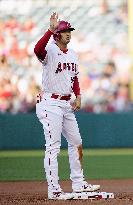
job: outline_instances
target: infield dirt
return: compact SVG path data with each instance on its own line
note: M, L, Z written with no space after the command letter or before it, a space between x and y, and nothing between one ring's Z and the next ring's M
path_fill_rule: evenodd
M115 199L111 199L105 200L104 199L98 200L82 200L60 201L52 201L47 199L47 184L45 181L43 182L0 182L0 205L53 205L79 205L77 204L88 205L133 205L133 179L127 179L123 180L90 180L89 182L93 184L100 184L101 186L101 190L99 191L113 192L115 195ZM62 189L67 192L71 192L71 182L69 181L61 181L63 182L60 182Z

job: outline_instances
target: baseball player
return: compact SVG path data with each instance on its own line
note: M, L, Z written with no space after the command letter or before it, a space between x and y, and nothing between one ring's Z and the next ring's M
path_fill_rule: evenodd
M50 18L50 26L48 30L35 46L34 51L37 57L43 65L42 84L42 95L38 97L40 97L39 103L36 104L36 114L43 126L45 136L46 144L46 148L44 162L44 166L46 174L48 185L48 198L51 199L64 199L64 200L73 198L73 194L76 192L91 192L100 189L100 185L92 185L87 183L84 178L82 166L82 140L79 131L78 125L75 116L74 112L80 109L81 104L81 100L80 89L78 79L78 66L77 57L74 51L68 48L67 46L71 39L71 33L74 29L68 22L64 21L58 21L58 17L57 13L53 13ZM73 193L70 193L64 193L61 188L59 184L58 170L58 166L57 157L60 151L61 141L61 132L66 139L68 143L68 149L70 168L70 178L72 181L72 186ZM71 96L74 91L76 98L73 104L70 103ZM54 39L49 45L47 45L49 40L52 35Z

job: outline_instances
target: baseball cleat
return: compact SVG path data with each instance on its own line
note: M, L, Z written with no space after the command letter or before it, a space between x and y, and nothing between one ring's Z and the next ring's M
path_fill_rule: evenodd
M87 184L89 185L84 185L83 188L83 192L92 192L96 191L100 189L100 185L95 185Z
M49 193L48 194L48 199L51 200L70 200L74 198L74 194L72 193L56 192L51 193L53 192Z
M75 187L73 191L74 192L92 192L96 191L100 189L100 185L93 185L89 184L86 182L85 181L81 187Z

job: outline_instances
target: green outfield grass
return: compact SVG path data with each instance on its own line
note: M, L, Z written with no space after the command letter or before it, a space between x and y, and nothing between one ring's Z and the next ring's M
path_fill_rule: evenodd
M116 179L133 178L133 149L92 149L88 150L84 150L84 159L83 161L84 173L87 179ZM44 151L40 150L35 150L31 151L0 151L0 181L16 181L41 180L45 179L45 173L43 167ZM68 155L66 150L61 150L59 157L59 175L61 180L69 179L69 175L70 173L69 168Z

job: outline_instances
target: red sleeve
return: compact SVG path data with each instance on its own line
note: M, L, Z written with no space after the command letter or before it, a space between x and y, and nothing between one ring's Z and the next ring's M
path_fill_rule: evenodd
M80 90L79 83L77 75L74 80L73 87L73 91L76 97L79 95L80 95Z
M34 52L36 55L38 59L44 60L46 56L47 52L45 49L46 46L50 38L53 33L49 30L44 34L44 35L37 43L35 46L34 51Z

